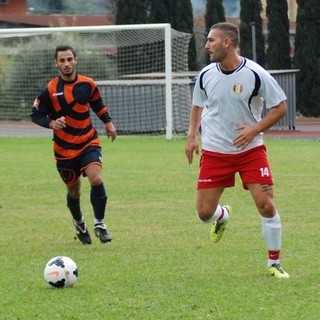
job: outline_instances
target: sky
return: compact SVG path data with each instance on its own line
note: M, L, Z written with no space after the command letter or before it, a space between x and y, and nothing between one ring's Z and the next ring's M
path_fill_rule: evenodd
M228 17L239 17L240 7L240 0L223 0L223 4L225 9L225 15ZM205 14L206 0L191 0L194 12L194 16L203 15Z

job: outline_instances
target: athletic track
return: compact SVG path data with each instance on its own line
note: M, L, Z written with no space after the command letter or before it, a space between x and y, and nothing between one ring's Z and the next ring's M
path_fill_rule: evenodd
M297 119L296 124L295 130L270 130L265 133L265 138L297 139L311 139L320 140L320 119L308 119L305 118L301 119ZM13 137L51 137L51 130L39 127L31 122L16 122L7 121L3 122L0 122L0 137L10 136Z

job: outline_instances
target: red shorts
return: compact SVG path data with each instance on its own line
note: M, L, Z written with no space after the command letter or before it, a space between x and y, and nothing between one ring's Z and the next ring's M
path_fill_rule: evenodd
M246 185L251 183L266 184L273 184L271 169L267 157L265 145L263 145L238 154L224 154L202 150L202 154L200 160L200 167L198 179L197 189L221 187L233 187L235 184L235 174L239 172L243 185L243 189L248 189Z

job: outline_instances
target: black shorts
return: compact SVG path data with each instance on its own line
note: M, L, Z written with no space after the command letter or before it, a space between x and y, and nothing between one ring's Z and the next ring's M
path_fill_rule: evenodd
M77 181L81 174L85 176L84 170L93 163L97 164L102 165L102 156L100 147L90 147L85 150L82 154L75 158L67 160L56 160L56 166L58 171L61 177L65 184L69 186L74 184Z

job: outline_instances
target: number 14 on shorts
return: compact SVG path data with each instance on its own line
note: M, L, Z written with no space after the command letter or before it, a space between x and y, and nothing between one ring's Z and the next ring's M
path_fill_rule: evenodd
M270 175L269 168L267 167L261 167L260 170L261 177L269 177Z

